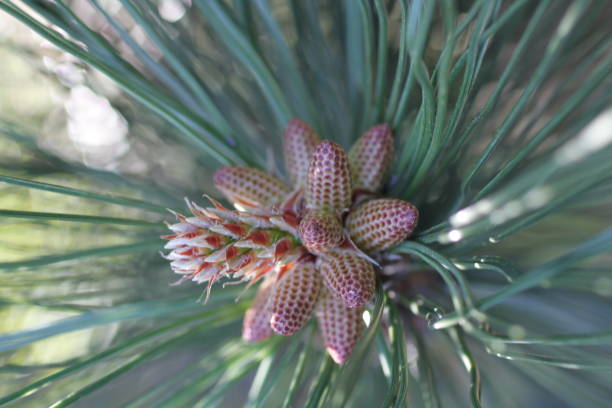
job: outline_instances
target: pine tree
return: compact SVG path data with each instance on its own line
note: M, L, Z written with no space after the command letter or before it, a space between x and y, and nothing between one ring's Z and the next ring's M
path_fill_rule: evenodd
M609 4L604 0L473 0L251 0L0 0L0 9L46 41L45 66L38 49L18 48L57 88L110 108L122 133L109 150L89 139L89 150L77 150L58 135L45 136L45 118L33 118L31 127L0 112L0 229L0 317L0 406L208 407L543 406L574 407L610 406L612 357L612 231L610 227L612 196L612 51ZM81 75L76 81L47 62L64 62ZM79 130L84 141L97 124L84 122ZM89 108L67 104L68 115Z

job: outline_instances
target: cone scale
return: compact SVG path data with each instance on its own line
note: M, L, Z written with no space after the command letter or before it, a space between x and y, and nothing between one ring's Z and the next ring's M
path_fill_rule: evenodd
M300 223L299 228L300 239L305 247L313 254L321 254L326 252L337 246L343 238L343 229L337 216L329 212L320 210L312 210L306 214Z

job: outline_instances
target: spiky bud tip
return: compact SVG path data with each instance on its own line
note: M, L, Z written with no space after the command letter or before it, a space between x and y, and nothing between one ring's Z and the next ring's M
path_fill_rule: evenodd
M304 246L312 253L317 254L321 254L337 246L341 240L343 235L343 230L337 216L326 211L322 210L312 210L302 219L299 225L299 232L300 238Z

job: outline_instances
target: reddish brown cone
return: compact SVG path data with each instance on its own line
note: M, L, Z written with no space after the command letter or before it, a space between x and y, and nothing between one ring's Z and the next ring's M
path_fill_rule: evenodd
M337 298L326 290L323 290L318 304L316 313L318 321L328 353L337 364L344 364L351 354L361 335L365 327L362 316L363 314L363 309L355 308L347 308L340 299Z
M319 209L334 210L339 213L349 208L351 204L352 195L350 174L347 155L343 148L334 142L328 141L322 141L316 148L311 160L308 172L308 176L306 192L306 204L308 209Z
M358 308L363 306L367 303L374 293L375 287L375 272L371 263L367 260L357 255L353 252L349 250L335 249L317 258L317 266L323 277L326 286L332 294L340 298L346 307L353 308Z
M372 193L378 193L382 188L386 180L392 160L394 147L392 133L390 127L386 124L380 124L371 128L361 136L349 151L349 161L351 170L353 186L354 191L362 191Z
M290 193L290 189L279 180L259 170L253 168L237 166L225 166L218 169L214 175L214 181L215 185L232 203L247 207L257 208L258 207L266 207L279 202L283 199Z
M323 210L312 210L302 219L299 225L299 232L300 238L303 244L311 253L318 254L324 253L338 245L343 236L343 230L337 216Z
M320 141L319 137L311 127L300 119L295 118L289 121L284 134L283 143L285 165L290 178L295 187L304 187L307 179L308 169L313 152Z
M368 201L353 209L347 218L346 225L352 240L362 251L372 252L385 250L397 245L409 236L417 225L419 213L416 207L408 202L395 199L377 199Z
M384 187L393 153L393 142L390 128L386 125L374 126L362 135L348 154L336 142L320 141L318 135L305 123L298 119L291 119L285 131L283 142L287 172L293 186L289 188L276 178L258 170L245 167L222 167L214 175L215 186L235 205L237 211L228 210L220 203L210 198L213 207L203 208L191 202L187 202L191 215L175 214L178 220L168 226L173 233L162 237L168 241L165 247L171 251L163 256L171 261L170 266L181 278L179 282L190 280L208 285L207 294L221 278L230 278L234 283L263 281L252 305L246 312L243 325L243 339L252 342L264 340L273 334L292 335L304 326L315 309L328 352L336 363L343 364L350 356L364 328L362 316L363 308L373 296L375 288L375 261L365 253L386 250L398 244L412 233L418 219L418 211L410 203L387 199L372 200Z
M321 284L321 280L312 261L300 262L288 267L285 271L281 271L272 296L271 303L271 315L270 324L272 328L277 334L286 335L292 335L304 326L310 317L315 307Z
M273 278L269 278L260 284L258 291L250 308L246 311L243 322L242 336L245 341L252 342L257 342L265 340L274 334L270 324L271 313L269 300L273 282Z

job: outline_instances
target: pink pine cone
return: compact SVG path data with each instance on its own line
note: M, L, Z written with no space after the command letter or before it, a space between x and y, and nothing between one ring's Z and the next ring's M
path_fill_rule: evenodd
M349 308L344 305L342 301L324 289L319 300L316 313L319 325L327 351L337 364L344 364L350 356L362 333L365 327L362 316L363 314L363 309L357 308Z
M292 118L285 131L283 142L287 172L293 185L291 189L280 180L257 169L235 166L222 167L214 173L214 184L238 210L232 211L210 197L211 207L203 208L192 202L187 202L191 215L176 214L177 222L168 226L173 233L165 236L171 268L185 280L208 284L207 293L221 278L228 278L237 283L262 281L252 304L244 316L242 337L245 341L254 342L265 340L274 334L291 335L303 328L315 311L328 353L336 363L343 364L349 358L365 327L362 317L363 309L373 296L376 283L376 270L365 252L381 251L397 245L412 233L418 220L418 211L411 203L392 199L370 199L384 188L393 154L393 139L389 125L375 125L360 137L348 154L340 145L330 141L320 141L319 136L303 121Z
M261 283L251 307L246 312L243 321L243 325L242 336L245 341L250 342L257 342L265 340L274 334L270 324L271 313L269 300L272 287L273 279L269 278Z
M218 169L214 174L214 184L225 196L230 202L253 208L262 207L266 207L280 201L290 193L290 189L281 181L274 177L262 171L253 168L238 166L225 166Z
M364 306L370 299L373 295L375 290L375 272L371 263L367 260L359 256L350 250L340 249L335 249L317 258L317 266L323 277L326 286L332 294L341 299L345 306L351 308L358 308Z
M303 187L306 185L308 170L311 158L317 145L320 143L320 138L310 126L300 119L295 118L290 120L285 130L283 141L284 156L286 169L293 184L297 187Z
M351 181L347 155L343 148L339 145L330 141L322 141L316 148L311 160L308 172L308 176L306 192L306 203L308 209L319 209L334 210L339 213L349 208L352 200Z
M289 267L283 275L279 274L279 278L275 285L271 301L271 315L270 324L275 333L282 335L292 335L304 326L309 319L315 307L321 284L321 280L312 261L299 262Z
M382 251L396 246L408 237L417 225L419 214L417 208L411 203L396 199L377 199L368 201L353 209L347 218L346 225L351 238L360 249L369 252Z
M311 253L320 254L325 252L337 246L343 237L343 230L336 215L323 210L311 210L301 221L299 227L299 232L300 238L303 244Z
M353 186L354 191L359 192L378 193L383 187L386 182L393 156L394 144L391 129L388 124L381 124L373 127L366 131L355 143L349 152L349 161L351 170Z

